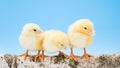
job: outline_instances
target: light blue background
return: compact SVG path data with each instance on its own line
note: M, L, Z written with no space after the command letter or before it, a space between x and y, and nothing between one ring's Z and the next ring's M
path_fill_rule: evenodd
M94 23L95 29L96 34L92 43L87 49L88 53L96 55L99 54L108 54L113 53L120 52L120 0L0 0L0 53L20 54L23 53L24 53L25 50L20 46L18 39L21 32L23 26L27 23L35 23L39 25L43 30L44 31L51 29L57 29L65 32L66 34L67 32L67 30L70 24L74 23L76 20L80 19L85 18L89 19ZM83 50L81 49L74 49L74 53L77 55L81 55L83 54ZM65 53L69 54L69 46L65 52Z

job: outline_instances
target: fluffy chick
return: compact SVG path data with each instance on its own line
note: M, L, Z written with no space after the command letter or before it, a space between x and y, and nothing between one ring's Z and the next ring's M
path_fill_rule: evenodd
M42 30L40 28L37 24L29 23L30 24L26 24L23 28L21 34L19 38L19 41L21 45L25 50L26 48L26 53L19 56L24 56L24 60L26 60L26 58L28 55L28 51L30 50L31 51L35 51L42 50L42 45L41 47L42 41L41 43L42 38L41 33L42 35Z
M74 55L73 52L73 48L83 48L84 49L84 53L83 58L84 56L87 61L88 59L89 58L87 57L92 56L92 55L87 54L86 49L87 46L89 46L93 39L94 33L94 29L93 24L90 20L86 19L81 19L77 21L70 26L68 30L68 37L71 49L70 59L71 58L75 60L77 60Z
M63 32L56 30L50 30L43 33L43 47L46 52L51 53L58 52L59 51L59 55L62 55L67 56L62 52L59 50L63 49L61 48L66 49L66 47L68 44L68 40L66 34L63 33Z

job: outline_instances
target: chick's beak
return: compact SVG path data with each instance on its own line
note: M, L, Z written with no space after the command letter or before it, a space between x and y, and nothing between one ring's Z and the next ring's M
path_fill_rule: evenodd
M89 34L93 34L95 32L91 31L88 31Z
M62 48L66 50L66 46L65 46L62 44L61 43Z
M39 29L37 33L40 34L42 33Z
M62 48L66 50L66 47Z

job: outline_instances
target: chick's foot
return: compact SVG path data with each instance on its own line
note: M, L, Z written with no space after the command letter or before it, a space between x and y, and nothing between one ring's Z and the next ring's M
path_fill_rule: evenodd
M21 56L19 57L24 56L24 60L25 62L27 55L28 57L28 49L25 54L18 55Z
M69 54L71 55L67 58L72 59L76 61L77 61L77 58L73 55L75 54Z
M93 57L94 59L94 56L86 53L81 57L86 59L86 62L88 62L88 57Z

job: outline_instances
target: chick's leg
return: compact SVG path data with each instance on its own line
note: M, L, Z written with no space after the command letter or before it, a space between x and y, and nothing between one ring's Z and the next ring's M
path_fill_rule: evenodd
M73 49L72 47L70 51L71 51L70 57L69 55L69 59L73 59L73 60L77 61L77 59L73 53Z
M91 55L86 52L86 48L84 48L84 55L81 57L83 58L87 59L85 60L88 61L88 57L95 57Z
M43 60L44 60L45 55L44 54L44 50L42 50L42 53L40 59Z
M24 56L24 60L25 62L27 55L28 57L28 50L26 50L26 53L18 56Z
M35 61L37 61L37 59L41 57L40 53L40 49L35 57Z

